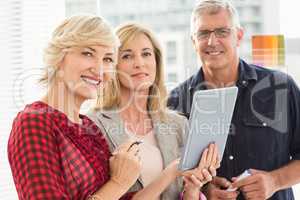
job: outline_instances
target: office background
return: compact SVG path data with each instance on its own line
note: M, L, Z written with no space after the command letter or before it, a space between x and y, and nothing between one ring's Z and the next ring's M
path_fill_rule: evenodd
M37 85L37 80L41 74L42 62L42 53L48 39L55 26L66 16L82 13L97 14L103 16L114 26L126 21L138 21L150 26L158 35L164 49L166 66L165 73L168 89L172 88L195 72L200 64L192 47L189 35L189 18L195 0L130 0L126 1L120 0L10 0L0 2L0 51L1 55L0 84L0 151L1 155L0 166L0 200L18 199L7 160L7 143L12 121L17 112L27 104L43 95L43 88ZM270 67L283 71L291 75L300 85L300 27L296 25L300 15L298 10L300 3L290 0L232 0L239 12L242 25L245 29L246 35L240 50L241 56L252 63L252 36L258 34L283 34L285 41L285 65L275 65ZM296 199L300 199L300 185L294 188ZM89 102L83 107L83 112L89 107Z

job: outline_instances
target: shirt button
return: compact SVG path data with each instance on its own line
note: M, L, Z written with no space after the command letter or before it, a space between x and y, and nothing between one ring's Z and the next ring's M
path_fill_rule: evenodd
M265 127L268 125L266 124L268 123L264 122L261 124Z
M229 160L233 160L234 158L231 154L229 157Z

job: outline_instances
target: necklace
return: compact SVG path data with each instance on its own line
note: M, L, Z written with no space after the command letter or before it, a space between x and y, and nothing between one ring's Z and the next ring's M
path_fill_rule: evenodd
M124 123L125 129L134 134L134 135L143 136L148 135L146 134L152 131L153 127L151 118L141 118L138 120L137 121L131 120L126 117L123 116L125 115L121 115L122 118Z

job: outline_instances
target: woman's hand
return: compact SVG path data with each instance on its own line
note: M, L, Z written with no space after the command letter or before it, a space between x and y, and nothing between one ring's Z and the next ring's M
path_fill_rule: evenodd
M92 195L87 199L100 199L111 200L120 199L129 189L136 181L140 174L141 168L140 159L138 154L139 152L139 148L137 144L133 141L128 141L121 145L113 152L113 156L109 160L110 173L111 179L108 181L98 189L99 190Z
M205 149L202 155L199 163L197 167L191 170L188 170L182 173L184 177L185 187L184 185L185 192L189 193L198 194L198 199L199 197L199 192L201 187L208 182L212 180L212 177L216 176L216 169L220 167L220 161L218 153L218 149L216 145L214 144L210 144L208 148Z
M192 199L198 200L200 195L200 190L205 183L206 182L210 181L212 178L211 174L205 169L203 169L202 173L205 178L201 181L193 174L192 174L188 176L183 176L184 184L184 192L183 199L193 200Z
M168 164L166 168L163 171L165 174L166 175L173 179L177 179L175 178L180 177L182 172L178 169L178 165L179 165L180 160L179 158L175 160Z
M139 154L139 148L138 144L131 145L136 141L128 141L121 145L113 152L113 156L110 159L110 167L111 181L115 182L116 183L120 186L127 191L136 181L140 175L141 167L140 159Z

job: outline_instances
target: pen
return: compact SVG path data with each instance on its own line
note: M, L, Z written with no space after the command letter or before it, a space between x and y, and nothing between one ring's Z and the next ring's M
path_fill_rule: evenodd
M129 151L132 146L141 144L143 142L141 141L135 141L137 142L133 142L130 146L127 151Z

